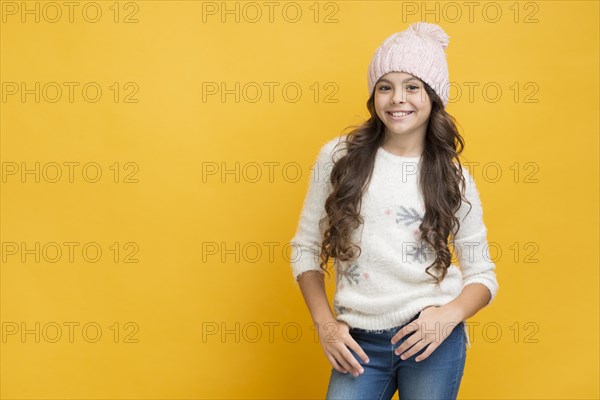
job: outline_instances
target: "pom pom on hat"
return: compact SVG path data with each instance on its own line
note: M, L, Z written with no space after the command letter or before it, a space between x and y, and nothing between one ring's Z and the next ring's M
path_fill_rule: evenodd
M418 34L424 37L428 37L437 42L444 50L448 47L449 41L449 36L444 32L442 28L437 25L429 23L423 22L418 22L413 24L409 26Z

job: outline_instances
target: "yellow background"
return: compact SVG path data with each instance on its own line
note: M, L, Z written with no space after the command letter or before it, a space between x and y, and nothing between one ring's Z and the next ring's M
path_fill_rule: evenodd
M287 3L278 1L272 23L261 1L262 19L252 24L253 11L248 7L238 23L231 14L223 23L218 13L203 20L203 1L142 1L117 3L120 14L114 22L114 1L99 1L103 17L95 23L82 19L80 2L71 24L66 13L55 23L6 13L7 1L2 6L0 81L35 86L56 82L65 90L57 103L9 94L2 87L1 120L2 185L1 190L1 398L41 398L179 398L324 398L331 367L311 329L312 321L292 278L286 244L295 232L312 164L322 144L367 117L367 68L374 51L386 37L419 20L441 24L451 38L447 51L451 80L464 90L462 97L452 92L448 111L456 117L467 144L464 160L498 167L503 175L496 182L477 168L474 174L482 199L489 240L503 251L495 257L500 288L495 303L467 321L473 328L459 399L598 399L598 80L598 5L597 1L500 2L501 20L492 23L481 2L470 20L466 6L457 21L445 3L426 3L439 13L407 14L406 3L389 1L297 2L303 17L296 23L286 21L280 12ZM74 263L65 254L53 263L51 247L38 264L31 253L24 260L8 251L11 243L46 246L51 243L78 242ZM72 183L65 175L57 182L6 173L11 166L34 168L36 162L50 174L52 163L80 162ZM64 82L97 83L104 92L95 104L84 100L79 89L70 103ZM233 95L202 98L204 82L248 88L238 103ZM80 166L96 162L104 174L96 184L83 180ZM103 251L100 262L86 262L80 250L85 243L97 243ZM281 88L290 83L303 89L300 101L287 101ZM491 83L503 89L498 101L485 100L481 87ZM33 332L39 322L40 339L8 332L21 325ZM93 328L84 337L81 329L85 324L102 327L102 338L92 344ZM136 102L125 102L129 81L137 85ZM466 94L468 81L479 85L471 100ZM62 327L62 337L52 344L55 323ZM136 263L123 262L137 244ZM78 324L71 344L66 323ZM127 184L128 161L138 168ZM253 81L264 91L254 103ZM276 82L272 103L265 82ZM124 17L134 11L138 22L125 24ZM116 81L120 91L116 103L110 88ZM219 175L238 164L239 174ZM326 281L331 300L334 281ZM115 263L113 243L121 248ZM114 163L121 172L114 183ZM204 174L212 165L218 174Z

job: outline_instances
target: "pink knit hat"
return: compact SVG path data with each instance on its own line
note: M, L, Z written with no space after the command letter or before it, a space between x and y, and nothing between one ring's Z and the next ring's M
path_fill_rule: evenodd
M448 102L449 88L448 68L445 51L449 42L449 37L441 27L435 24L423 22L412 23L405 31L395 33L388 37L376 51L369 65L368 78L369 94L372 94L377 81L388 72L405 72L415 76L429 85L442 100L445 108Z

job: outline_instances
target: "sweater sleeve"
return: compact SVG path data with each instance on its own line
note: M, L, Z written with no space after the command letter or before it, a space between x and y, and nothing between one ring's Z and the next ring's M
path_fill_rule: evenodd
M465 178L466 187L465 196L471 204L473 208L469 208L469 204L463 201L457 213L460 223L459 230L454 238L454 244L456 253L462 273L463 281L463 288L467 285L473 283L480 283L486 286L491 293L491 297L487 305L491 304L495 297L499 287L495 271L495 265L490 256L487 238L487 230L483 218L483 211L478 190L474 180L468 171L463 165L463 174Z
M319 266L320 244L323 238L323 232L320 228L319 223L320 219L326 216L324 205L327 198L331 191L330 174L333 167L333 161L331 156L332 140L321 147L315 163L312 167L308 186L295 235L290 241L291 249L291 263L293 278L296 283L301 273L313 270L325 273Z

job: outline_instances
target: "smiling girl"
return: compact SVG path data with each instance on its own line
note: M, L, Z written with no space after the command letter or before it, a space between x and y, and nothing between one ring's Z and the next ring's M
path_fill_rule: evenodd
M371 118L347 135L330 140L320 149L304 203L297 231L292 241L292 270L317 329L324 353L332 366L326 399L391 399L397 390L401 399L455 399L462 379L469 339L464 321L492 302L498 290L494 264L490 259L480 197L474 180L458 159L465 145L452 116L446 112L449 82L445 51L449 38L439 25L418 22L386 39L376 51L369 66L368 80L370 96L366 104ZM334 260L336 279L333 314L326 295L324 276L329 258ZM460 266L452 264L451 244Z

